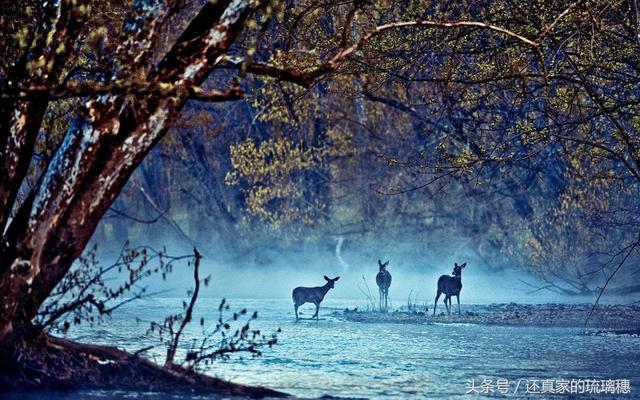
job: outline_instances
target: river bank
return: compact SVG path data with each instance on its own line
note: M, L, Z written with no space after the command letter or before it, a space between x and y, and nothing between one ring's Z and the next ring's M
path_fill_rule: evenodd
M541 304L528 304L506 303L505 304L469 305L461 305L462 314L458 315L456 303L452 306L452 316L446 315L444 305L439 304L438 313L434 316L432 310L425 307L405 306L390 312L380 312L368 310L348 309L334 312L334 316L351 322L374 323L421 324L436 323L464 323L515 326L546 326L569 327L584 327L587 320L586 327L600 331L606 330L620 334L640 334L640 305L598 305L594 308L592 304L561 304L557 303Z

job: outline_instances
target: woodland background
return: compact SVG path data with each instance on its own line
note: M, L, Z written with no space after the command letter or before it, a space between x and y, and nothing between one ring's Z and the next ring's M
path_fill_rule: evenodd
M225 1L147 0L90 2L86 0L22 1L0 3L0 291L0 349L19 365L31 339L44 337L43 327L37 320L50 297L97 281L83 278L104 271L93 264L92 243L103 249L120 248L123 242L158 245L175 240L229 263L269 265L280 253L336 252L341 246L383 253L402 245L408 258L459 247L488 269L529 271L546 283L539 287L565 294L600 294L614 273L624 277L608 289L622 296L640 292L637 281L640 239L640 16L637 0L381 1ZM59 317L80 308L105 312L105 303L133 288L148 264L146 258L118 291L101 285L95 295L81 297L48 314ZM126 265L142 253L136 251L124 257Z
M190 101L173 128L142 163L99 227L95 237L98 243L117 243L128 237L134 242L167 243L167 232L182 243L198 245L232 263L263 263L265 267L282 253L333 252L339 241L343 249L379 249L383 255L402 245L407 258L440 253L441 249L462 248L491 269L522 268L548 281L546 288L568 294L592 294L639 239L639 138L640 40L636 2L377 2L364 5L350 34L354 38L374 25L410 19L478 20L509 28L528 37L540 37L540 47L533 49L513 37L468 26L453 30L401 28L374 39L337 69L308 87L267 77L250 76L242 82L244 99L224 104ZM313 65L332 52L349 11L347 3L287 2L281 25L264 27L263 36L243 44L255 59L279 65ZM66 102L49 112L49 123L59 126L61 136L74 101ZM638 252L631 252L626 269L637 278ZM620 294L640 291L631 279Z

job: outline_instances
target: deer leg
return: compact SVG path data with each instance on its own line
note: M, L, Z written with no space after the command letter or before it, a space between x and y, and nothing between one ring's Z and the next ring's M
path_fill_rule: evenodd
M460 304L459 294L457 294L456 297L457 297L458 311L459 315L461 315Z
M298 315L298 309L299 305L298 304L294 304L295 312L296 320L297 322L299 318Z
M441 294L441 291L438 290L435 299L434 305L433 316L437 315L436 314L436 309L437 303Z
M451 316L450 309L450 296L446 295L444 300L447 311L447 315Z
M384 295L385 304L384 309L386 313L388 306L388 291L386 290L385 289L384 294Z
M312 320L314 317L318 320L319 316L318 318L319 308L319 303L315 303L316 307L316 311L314 315L313 317L312 315Z
M383 293L381 288L379 286L379 310L381 313L382 309L382 299Z

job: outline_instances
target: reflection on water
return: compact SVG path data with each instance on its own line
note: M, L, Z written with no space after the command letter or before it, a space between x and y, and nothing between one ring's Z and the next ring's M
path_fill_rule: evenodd
M361 305L358 301L327 299L323 304L320 321L305 320L295 323L291 301L286 299L270 300L230 299L232 310L247 307L249 311L259 310L259 319L252 325L266 334L282 327L278 345L265 353L262 358L218 362L208 367L207 373L240 383L265 386L297 395L308 397L325 395L378 398L434 397L447 398L470 398L466 393L469 380L505 378L513 382L519 379L630 379L632 397L640 380L640 338L630 335L586 335L578 328L506 327L465 324L445 324L411 325L350 323L331 316L331 311ZM134 302L102 325L73 327L70 337L81 340L118 346L134 351L158 342L156 336L146 334L148 324L135 319L162 321L170 311L179 311L182 299L156 299ZM218 299L200 299L194 321L202 316L212 321L217 318ZM196 322L182 343L187 346L190 339L202 333ZM147 354L161 362L165 352L161 345ZM313 314L314 306L302 306L303 316L309 317ZM545 398L539 395L532 398Z

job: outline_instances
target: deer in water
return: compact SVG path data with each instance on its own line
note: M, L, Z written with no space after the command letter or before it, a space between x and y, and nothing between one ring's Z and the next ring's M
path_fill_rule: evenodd
M296 321L299 319L298 314L298 309L300 305L307 303L313 303L316 307L316 311L312 318L318 319L319 306L330 289L334 288L334 283L340 278L338 277L331 279L324 275L324 279L328 282L324 286L314 287L297 287L293 290L292 295L295 311Z
M376 276L376 282L379 288L379 307L381 312L383 308L382 303L384 298L384 310L386 311L387 307L388 297L388 291L392 280L392 276L386 269L389 263L389 261L382 263L381 260L378 260L379 267L379 271Z
M461 265L454 263L453 276L443 275L438 279L437 286L437 292L435 300L433 315L435 316L437 303L440 296L443 292L445 295L444 302L448 315L451 315L451 296L457 296L458 310L459 314L461 314L460 307L460 300L459 296L462 288L461 275L462 269L466 267L466 262Z

